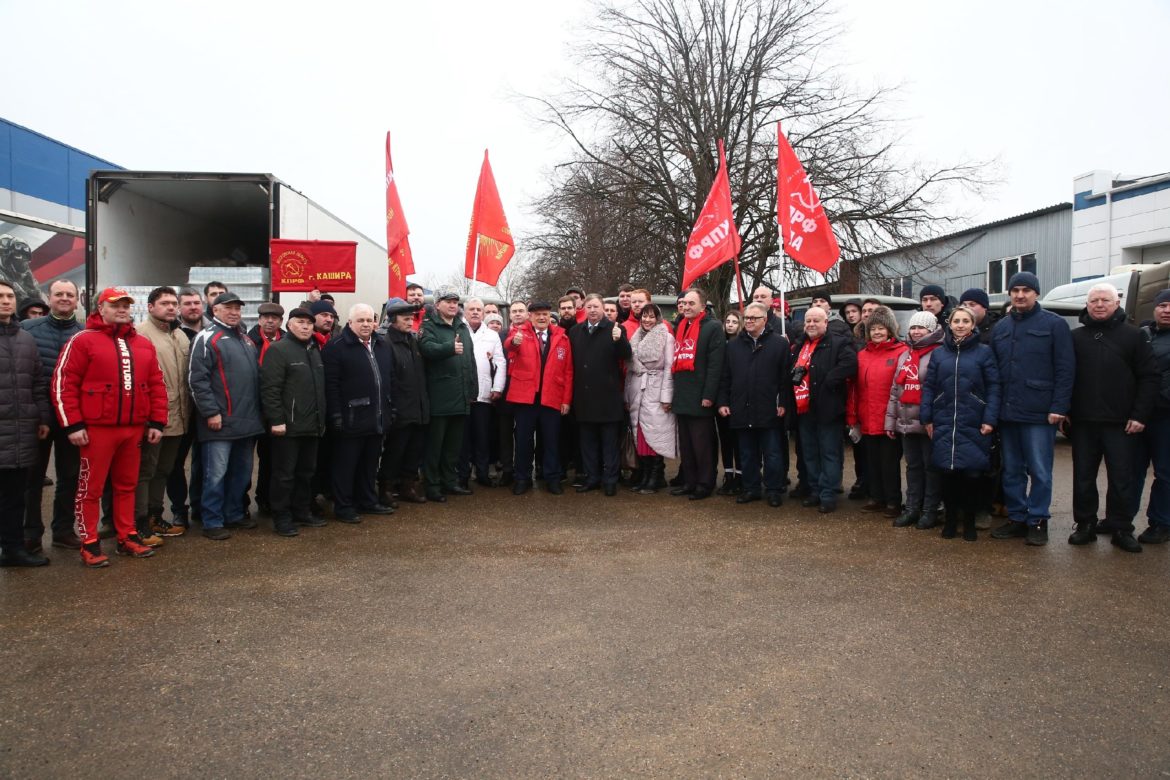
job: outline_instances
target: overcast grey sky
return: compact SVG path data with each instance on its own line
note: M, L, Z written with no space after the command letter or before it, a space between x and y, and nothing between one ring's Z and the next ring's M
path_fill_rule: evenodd
M494 172L514 233L533 225L524 205L541 190L545 170L565 157L564 142L532 122L510 95L551 91L574 69L566 53L590 7L584 0L500 0L496 2L276 3L212 0L187 5L109 0L104 3L0 0L5 39L3 50L4 94L0 115L130 169L271 172L379 242L384 241L382 147L385 130L393 132L395 167L420 277L438 280L461 268L467 225L483 148L490 148ZM1004 184L985 198L961 203L978 223L1072 199L1072 176L1099 167L1131 175L1170 171L1170 60L1164 52L1170 9L1168 0L1117 0L1105 3L989 0L977 3L842 0L838 8L848 28L832 55L859 84L902 85L893 113L904 118L906 156L942 164L965 159L998 159Z

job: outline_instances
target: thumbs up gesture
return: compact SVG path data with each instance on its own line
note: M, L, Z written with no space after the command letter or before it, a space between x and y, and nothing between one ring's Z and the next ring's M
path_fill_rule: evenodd
M615 342L621 339L622 332L622 328L619 324L615 324L612 331L612 337Z
M464 350L460 335L457 333L454 338L454 355L462 355Z
M523 338L523 333L518 327L512 341L515 346L520 346L522 342Z

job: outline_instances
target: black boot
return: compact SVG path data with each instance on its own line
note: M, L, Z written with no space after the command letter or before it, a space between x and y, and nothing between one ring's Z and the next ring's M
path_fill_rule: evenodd
M724 480L722 485L717 492L718 495L732 495L734 491L735 476L733 472L729 470L725 470L724 475Z
M650 478L650 466L651 458L646 456L638 456L639 467L632 471L629 490L636 493L645 487ZM639 476L635 482L634 475Z
M963 539L966 541L977 541L977 534L975 522L975 513L966 509L963 513Z
M638 493L646 495L655 493L661 489L667 487L667 482L665 478L665 459L661 456L652 456L648 467L649 475L647 483Z
M946 539L951 539L955 538L958 518L958 510L948 505L945 509L945 519L941 536Z

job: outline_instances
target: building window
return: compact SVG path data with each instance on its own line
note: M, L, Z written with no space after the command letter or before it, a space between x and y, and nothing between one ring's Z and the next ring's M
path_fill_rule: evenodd
M1013 275L1021 271L1036 273L1036 255L1032 253L989 261L987 265L986 291L991 294L1008 292L1007 285Z
M885 295L911 298L913 287L912 278L907 276L893 278L881 279L881 294Z

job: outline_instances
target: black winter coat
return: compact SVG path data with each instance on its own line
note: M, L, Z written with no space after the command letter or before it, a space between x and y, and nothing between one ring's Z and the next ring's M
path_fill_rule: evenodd
M857 351L854 339L827 331L814 350L809 365L809 413L819 423L844 423L848 393L847 381L856 376L858 366ZM794 366L803 340L792 347L792 360Z
M287 437L316 437L324 434L326 426L326 409L324 367L318 342L311 335L307 341L301 341L287 332L282 338L269 344L260 371L260 379L262 410L267 426L285 425Z
M1154 323L1142 328L1150 344L1160 377L1160 388L1156 405L1156 415L1164 418L1170 415L1170 328L1159 330Z
M1131 419L1144 423L1149 423L1155 407L1161 381L1153 351L1142 330L1127 323L1125 311L1119 307L1111 318L1103 322L1093 320L1085 309L1080 316L1082 327L1071 332L1076 358L1076 369L1070 416L1074 424L1079 421L1123 424Z
M730 407L729 425L733 429L786 427L787 420L794 412L794 400L791 379L791 355L787 339L768 324L756 341L744 329L727 343L719 396L718 407ZM777 415L777 407L786 409L783 417Z
M389 328L386 334L386 340L392 350L393 358L393 388L392 393L394 416L394 428L414 424L426 425L430 418L430 407L426 381L425 363L420 352L416 336L412 333L404 333L394 328Z
M58 358L65 345L73 335L84 329L82 324L75 318L64 320L49 315L44 317L23 321L20 326L34 338L46 378L52 375Z
M0 469L22 469L33 465L39 457L37 430L39 425L49 425L52 419L47 376L44 371L36 340L13 319L9 324L0 324Z
M624 328L618 327L621 335L616 342L612 336L615 324L604 318L595 328L593 334L589 334L587 321L577 324L568 333L573 363L573 409L578 423L613 423L625 420L622 361L630 359L632 353Z
M710 316L705 316L701 322L695 352L694 371L682 371L673 373L674 392L672 408L676 415L700 416L714 416L727 340L720 321ZM673 331L677 346L684 320L680 318ZM709 407L702 407L702 400L710 400L713 404Z
M392 408L393 360L390 346L374 334L372 338L372 355L347 324L340 335L330 340L322 353L324 365L327 414L330 429L344 436L366 436L384 434L390 426Z

